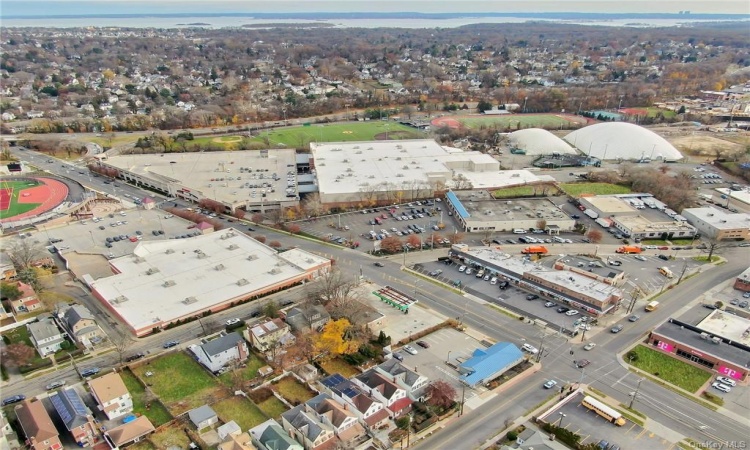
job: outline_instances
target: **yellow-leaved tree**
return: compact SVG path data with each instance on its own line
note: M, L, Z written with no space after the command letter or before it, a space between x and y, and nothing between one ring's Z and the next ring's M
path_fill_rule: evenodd
M347 334L352 324L345 318L331 321L326 324L321 332L316 338L315 345L318 352L334 356L350 353L358 348L357 343L349 339Z

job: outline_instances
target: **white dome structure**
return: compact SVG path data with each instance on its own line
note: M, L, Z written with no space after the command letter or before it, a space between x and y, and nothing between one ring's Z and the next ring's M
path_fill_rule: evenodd
M521 151L527 155L575 154L577 153L573 147L547 130L536 128L529 128L510 133L509 138L509 142L512 147Z
M650 130L634 124L622 122L612 122L592 125L572 132L565 136L565 140L580 150L584 154L604 160L613 160L617 159L628 160L651 160L674 161L680 160L684 157L678 150L663 138Z

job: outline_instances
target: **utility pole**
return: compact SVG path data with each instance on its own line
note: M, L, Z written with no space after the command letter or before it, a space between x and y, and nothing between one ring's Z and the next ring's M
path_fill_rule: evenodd
M687 269L687 259L686 259L683 264L683 267L681 271L680 276L676 284L679 285L683 279L685 273Z
M536 357L536 362L539 362L541 358L544 348L544 342L546 338L546 334L544 331L542 337L540 344L540 347Z
M634 393L632 393L631 401L630 401L628 409L632 409L634 402L636 399L637 395L638 395L641 383L643 380L643 378L640 378L638 381L636 389Z
M465 400L465 384L462 384L462 395L459 413L457 417L461 417L463 413L464 406Z

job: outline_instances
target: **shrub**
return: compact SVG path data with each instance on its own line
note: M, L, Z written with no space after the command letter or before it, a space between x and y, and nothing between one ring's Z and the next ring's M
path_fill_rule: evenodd
M395 423L398 428L404 430L409 426L410 421L409 417L404 416L406 417L401 417L395 420Z
M515 431L509 431L506 436L507 440L511 441L515 441L517 439L518 435Z

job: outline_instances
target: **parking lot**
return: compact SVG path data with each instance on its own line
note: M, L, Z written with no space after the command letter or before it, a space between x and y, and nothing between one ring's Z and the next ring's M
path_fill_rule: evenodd
M622 428L610 423L605 419L580 405L584 395L579 395L549 415L546 420L557 425L562 420L561 426L581 436L581 444L595 444L605 439L610 445L617 444L624 450L637 448L650 449L668 449L673 447L673 443L628 420Z

